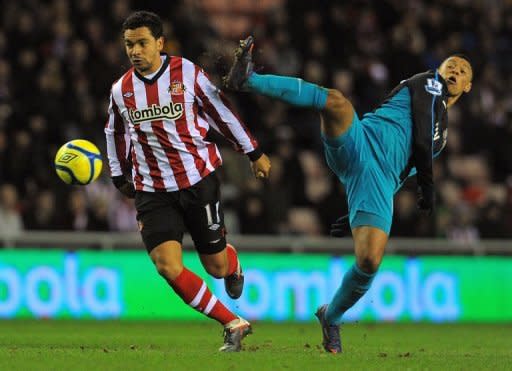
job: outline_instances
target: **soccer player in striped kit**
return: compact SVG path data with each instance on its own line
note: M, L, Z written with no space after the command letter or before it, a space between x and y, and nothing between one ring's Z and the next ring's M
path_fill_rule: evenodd
M162 53L164 43L162 21L155 13L140 10L130 15L125 21L122 28L126 52L133 67L112 85L108 119L105 129L110 169L114 184L124 195L134 198L141 235L148 252L159 273L188 305L221 323L224 327L224 344L219 351L231 352L241 350L241 340L252 331L250 324L227 309L210 291L201 278L182 265L182 239L185 229L190 232L201 261L207 272L217 278L224 278L227 293L232 299L240 297L243 287L243 275L235 247L226 243L222 206L220 200L219 181L215 172L222 162L218 147L207 139L208 130L216 130L233 143L235 147L249 157L256 178L267 178L270 170L270 160L258 147L258 143L240 120L221 91L213 85L203 70L187 59ZM133 183L124 176L130 166Z
M398 84L376 108L359 119L351 102L338 90L325 88L294 77L258 74L253 71L252 52L255 40L250 36L235 50L235 60L224 82L225 86L236 91L250 91L278 99L296 106L314 108L321 112L321 133L327 164L345 186L349 208L349 215L338 220L331 231L332 236L338 236L348 223L353 238L356 261L344 275L342 282L330 303L320 306L316 313L322 328L324 350L331 353L341 353L342 349L339 327L342 317L369 289L382 260L391 226L393 210L393 196L402 186L406 178L417 174L418 208L431 214L435 203L433 172L433 159L438 156L446 145L448 130L448 110L465 93L469 93L472 87L473 69L466 56L454 54L445 59L436 71L429 71L412 76Z

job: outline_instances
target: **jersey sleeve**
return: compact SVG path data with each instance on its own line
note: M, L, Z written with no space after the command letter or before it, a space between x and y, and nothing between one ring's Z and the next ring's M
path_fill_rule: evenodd
M199 105L207 116L210 126L231 142L236 150L243 152L253 161L257 159L261 156L261 151L256 140L236 113L233 107L221 90L216 87L209 79L202 69L197 68L195 84L195 90Z
M108 117L104 131L106 136L107 152L111 176L119 176L129 171L130 166L129 155L130 142L128 126L123 119L120 113L112 93L111 91L110 97L110 101L108 109Z
M435 118L436 100L440 98L442 94L443 84L439 81L436 72L435 76L417 78L410 81L409 86L411 90L411 107L413 127L413 161L417 171L417 182L419 187L424 191L433 189L433 171L432 167L433 161L433 140L435 124Z

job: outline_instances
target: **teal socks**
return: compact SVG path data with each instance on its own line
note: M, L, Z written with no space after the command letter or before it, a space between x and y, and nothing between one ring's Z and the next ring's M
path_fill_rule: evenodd
M273 75L260 75L253 72L248 78L246 86L252 91L271 97L276 98L296 106L305 107L312 107L320 110L324 108L327 100L328 90L315 84L307 82L298 78Z
M341 320L342 315L358 301L369 289L376 273L370 274L364 272L354 263L352 267L345 273L340 287L329 304L326 313L326 319L329 324L338 324Z

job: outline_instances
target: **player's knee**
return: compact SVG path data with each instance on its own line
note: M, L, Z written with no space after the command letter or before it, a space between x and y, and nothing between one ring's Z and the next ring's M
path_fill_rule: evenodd
M163 259L160 259L154 262L158 273L167 280L173 280L183 271L183 266L181 262L174 262Z
M222 278L226 276L228 268L227 265L219 262L210 262L205 264L204 263L204 267L207 272L212 276L216 278Z
M329 115L335 117L341 118L352 112L352 105L350 101L339 91L334 89L330 89L329 92L326 104L324 111Z
M340 92L338 90L330 89L325 108L322 112L323 121L322 128L325 134L329 137L336 137L346 132L352 123L354 114L354 110L351 102Z
M375 255L367 254L369 255L365 255L357 257L357 264L360 269L364 272L370 274L376 273L380 265L382 258L382 257Z

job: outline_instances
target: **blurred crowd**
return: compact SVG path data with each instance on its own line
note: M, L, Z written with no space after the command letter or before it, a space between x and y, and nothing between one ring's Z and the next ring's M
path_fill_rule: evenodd
M320 1L186 0L169 2L124 0L23 0L4 3L0 19L0 233L19 233L24 230L66 230L137 231L133 201L125 199L111 185L107 168L99 181L86 187L68 187L57 178L53 169L53 158L59 146L68 140L82 138L94 141L105 154L104 129L110 86L129 66L121 40L120 29L123 20L132 10L145 9L157 12L165 20L166 52L182 55L204 67L217 83L231 61L231 53L239 39L254 33L257 43L255 56L259 72L299 76L324 86L337 88L350 98L360 116L373 109L396 84L413 74L435 68L449 54L462 52L470 58L474 67L473 91L449 111L448 146L434 164L438 206L433 216L420 215L416 209L415 179L411 179L395 198L395 214L391 235L447 238L470 244L482 238L512 238L512 24L512 0L442 0ZM229 233L327 235L330 223L348 211L343 188L326 166L320 141L318 113L312 110L297 109L264 97L248 94L228 94L272 161L272 173L269 181L259 182L251 176L248 159L234 151L219 138L224 164L220 171L227 228Z

